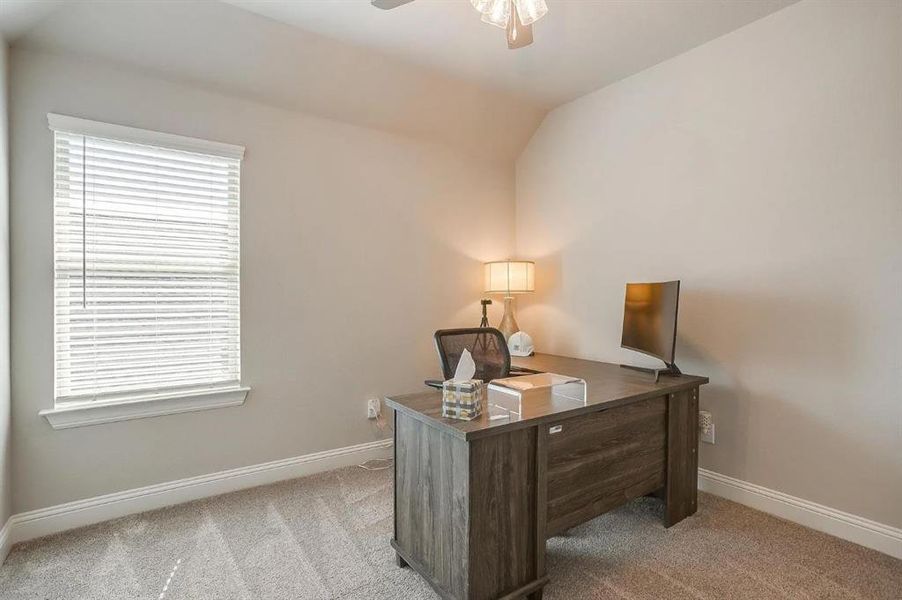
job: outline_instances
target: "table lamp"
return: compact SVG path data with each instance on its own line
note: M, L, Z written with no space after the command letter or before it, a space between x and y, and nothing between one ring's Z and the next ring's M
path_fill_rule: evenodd
M521 261L506 260L485 263L485 292L492 294L504 294L504 314L498 329L503 333L506 341L519 330L514 315L512 294L534 292L535 288L535 264L531 261Z

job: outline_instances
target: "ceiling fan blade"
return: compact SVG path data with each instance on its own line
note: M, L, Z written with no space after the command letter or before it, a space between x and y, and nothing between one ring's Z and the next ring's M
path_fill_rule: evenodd
M414 0L371 0L371 4L375 7L384 10L389 10L408 3Z
M509 49L520 49L533 43L533 29L532 24L528 25L523 25L520 21L519 17L515 8L510 16L507 31L507 43Z

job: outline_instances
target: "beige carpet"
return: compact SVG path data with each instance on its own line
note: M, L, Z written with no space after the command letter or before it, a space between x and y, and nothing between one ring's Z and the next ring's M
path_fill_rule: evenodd
M0 571L0 599L16 599L172 599L415 599L436 597L413 571L395 568L389 542L392 524L390 471L373 472L350 468L134 516L16 546ZM867 599L902 599L902 562L712 496L702 495L698 514L667 531L660 523L661 504L653 499L641 499L550 541L548 600L701 598L705 599L832 598Z

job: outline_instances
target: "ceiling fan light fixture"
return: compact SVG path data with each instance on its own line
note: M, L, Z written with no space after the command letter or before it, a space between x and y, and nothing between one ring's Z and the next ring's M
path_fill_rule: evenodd
M548 11L546 0L470 0L471 5L482 15L481 21L488 23L505 30L509 49L517 49L530 45L533 41L533 35L532 24L544 16ZM388 10L411 2L414 0L370 0L372 5L383 10Z
M482 14L482 21L503 29L507 27L510 21L511 13L511 0L471 0L471 4Z
M516 8L514 6L512 15L507 28L507 44L509 49L518 49L532 44L533 40L532 25L524 25L517 14Z
M519 24L527 26L532 24L541 18L549 11L545 0L470 0L472 6L482 14L482 21L504 29L508 29L512 19L518 17Z
M516 12L519 17L520 22L524 25L531 25L547 14L548 8L545 0L511 0L516 8Z

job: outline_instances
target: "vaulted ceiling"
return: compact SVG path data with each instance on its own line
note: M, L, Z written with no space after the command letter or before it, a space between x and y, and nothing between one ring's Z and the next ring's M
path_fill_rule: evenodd
M368 0L223 0L234 5L303 29L370 48L522 96L550 108L595 90L704 43L787 6L797 0L547 0L549 13L534 25L535 44L515 51L507 50L503 31L482 22L468 0L418 0L386 12L373 8Z
M366 0L195 0L63 1L53 0L1 0L0 5L0 34L16 48L53 52L117 64L157 76L347 122L449 145L486 160L513 162L550 108L640 71L791 4L796 0L548 0L549 13L535 25L535 44L523 49L508 51L502 31L482 22L467 0L419 0L390 11L379 11Z

